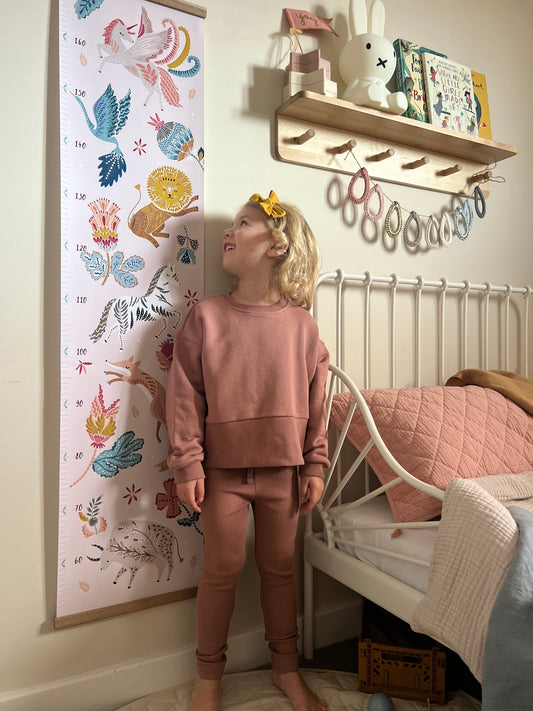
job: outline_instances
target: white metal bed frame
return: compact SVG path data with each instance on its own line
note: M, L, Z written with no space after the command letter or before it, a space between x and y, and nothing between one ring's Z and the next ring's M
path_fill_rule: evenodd
M373 547L349 542L338 535L344 527L337 526L331 516L332 507L343 502L343 490L353 477L364 471L364 495L350 504L355 508L404 481L417 489L442 500L444 495L442 491L415 478L396 461L382 440L365 400L354 382L343 369L346 307L346 289L352 286L364 289L364 309L362 347L364 366L364 388L370 387L370 364L371 302L374 288L389 287L390 365L389 382L383 387L396 387L397 354L395 347L397 333L396 300L398 288L408 288L414 291L414 346L416 365L414 387L422 384L420 367L423 336L421 313L422 291L436 296L438 303L437 325L439 333L437 354L439 384L445 384L444 353L446 338L446 297L455 292L461 300L458 326L461 346L457 371L469 367L489 369L490 300L496 298L503 299L503 327L499 327L504 342L500 354L503 363L490 364L493 369L509 370L512 354L519 367L515 369L528 376L529 299L532 293L531 287L495 286L489 283L472 284L467 281L457 283L446 280L426 281L421 277L406 279L397 276L377 277L370 274L348 275L340 269L320 277L316 306L320 299L320 285L328 284L335 289L335 327L333 355L327 394L327 420L329 425L333 398L336 393L347 390L352 394L352 404L342 430L337 434L330 457L330 466L326 471L325 493L316 508L321 521L321 530L313 533L312 514L307 515L304 537L304 625L303 630L304 654L309 660L313 655L313 569L317 568L405 621L409 622L417 605L423 597L423 593L368 564L339 550L336 546L338 542L357 548L378 551ZM371 438L353 462L342 462L341 454L351 420L356 408L361 411ZM367 454L374 445L397 476L393 481L370 491L368 466L361 467ZM467 348L469 322L468 303L473 293L481 300L482 337L476 363L472 366ZM407 528L436 529L438 522L393 523L386 527L393 529ZM512 299L513 309L518 310L518 325L511 339L510 312ZM387 555L427 565L413 558L386 551ZM365 525L356 528L385 528L380 526Z
M447 296L456 295L461 299L461 318L460 329L461 351L457 371L468 367L489 368L490 310L491 300L500 299L504 310L504 352L501 363L497 367L504 370L510 370L510 314L512 301L519 308L522 301L522 323L520 363L517 371L528 378L529 364L528 332L530 323L529 304L532 294L532 286L494 285L488 281L481 283L471 283L467 280L456 282L443 278L436 280L426 280L421 276L410 278L402 278L394 274L387 276L376 276L367 271L362 274L350 274L341 269L321 275L318 283L315 310L319 304L320 287L330 284L334 286L336 294L335 321L335 339L336 365L344 370L343 338L345 334L344 311L347 287L358 287L364 289L364 329L361 335L364 345L364 367L363 388L370 388L370 356L369 352L371 321L371 304L375 287L388 287L390 291L390 345L391 373L389 387L396 387L396 366L397 362L396 341L397 327L396 308L398 292L401 288L413 291L414 297L415 328L414 332L416 376L413 386L421 386L421 348L423 341L421 306L423 295L431 295L438 300L438 318L439 344L438 359L439 373L438 384L443 384L446 379L444 368ZM468 313L469 302L476 296L482 300L481 330L483 334L480 356L476 364L470 364L471 357L468 351L469 318Z

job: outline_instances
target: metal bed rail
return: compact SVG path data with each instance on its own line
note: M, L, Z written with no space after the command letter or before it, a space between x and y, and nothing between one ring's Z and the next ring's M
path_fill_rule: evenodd
M363 346L364 374L360 386L366 388L371 387L370 373L371 361L370 347L373 327L372 312L372 303L378 287L389 287L389 309L390 387L396 387L398 356L396 345L398 333L397 302L399 290L413 293L415 374L413 386L422 385L421 368L425 343L421 304L423 296L430 294L437 299L437 314L438 346L436 355L438 363L438 384L444 384L447 376L445 372L445 358L448 327L451 323L447 317L447 298L453 295L461 299L461 312L458 324L452 324L452 328L459 328L460 350L458 370L473 367L487 369L491 366L503 370L515 369L527 378L529 371L529 338L530 320L529 305L532 293L532 286L495 285L489 282L472 283L467 280L456 282L447 279L427 280L422 277L404 278L394 274L387 276L377 276L368 271L361 274L350 274L341 269L323 274L319 278L315 305L316 311L322 285L333 284L336 292L334 345L336 358L332 359L340 368L345 369L343 343L346 330L345 317L347 287L358 286L363 289L363 331L361 335ZM481 299L481 317L478 323L482 333L479 361L472 365L468 348L471 320L469 316L469 304L474 298ZM490 307L497 301L503 309L503 325L499 337L503 352L500 362L493 366L489 360L489 346L494 323L490 316ZM519 323L520 352L516 356L518 368L511 368L511 305Z

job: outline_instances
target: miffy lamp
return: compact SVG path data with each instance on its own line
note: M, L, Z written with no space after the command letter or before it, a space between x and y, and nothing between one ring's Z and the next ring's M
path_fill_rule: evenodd
M387 89L386 84L394 74L396 63L396 54L392 43L383 36L385 23L385 10L382 0L373 0L368 13L368 24L365 0L350 0L350 24L351 38L341 52L339 66L341 76L347 86L346 90L342 98L355 104L367 106L395 114L403 114L407 108L407 98L403 92L392 93Z

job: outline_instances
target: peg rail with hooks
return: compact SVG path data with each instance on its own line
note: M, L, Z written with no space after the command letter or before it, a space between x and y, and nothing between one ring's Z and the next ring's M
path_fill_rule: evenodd
M490 164L515 156L518 150L514 147L382 112L311 92L303 91L289 98L276 112L276 149L280 160L338 172L354 174L361 166L366 165L370 178L469 197L477 184L487 197L489 190L487 181L491 178Z

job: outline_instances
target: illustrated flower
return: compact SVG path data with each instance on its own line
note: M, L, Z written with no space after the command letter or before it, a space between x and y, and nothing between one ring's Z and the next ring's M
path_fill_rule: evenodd
M93 399L91 407L91 412L86 421L86 429L91 440L91 445L96 449L103 449L106 441L115 433L116 425L115 417L120 409L118 408L119 398L115 401L106 409L103 398L102 386L99 384L99 394Z
M168 518L174 518L182 513L180 503L177 497L176 490L175 480L172 478L163 482L165 493L157 493L155 503L158 510L162 510L167 507L166 516Z
M89 529L88 525L84 524L82 527L82 532L85 537L90 537L106 530L107 528L107 523L104 517L100 517L97 524L94 526L94 530Z
M92 400L90 414L86 421L86 430L89 436L93 450L92 457L85 470L70 486L71 488L79 483L91 468L98 475L105 478L111 478L117 475L120 470L135 466L143 459L139 451L144 445L144 439L135 437L134 431L127 431L118 437L109 449L104 449L104 445L111 436L115 434L119 399L115 400L109 407L105 406L101 384L99 386L99 394Z
M187 290L186 294L185 295L185 299L187 300L187 304L190 308L190 306L195 304L199 302L198 295L197 297L198 292L191 292L191 290Z
M136 501L138 500L137 495L141 490L142 492L142 488L136 489L135 485L133 484L132 483L131 488L127 487L126 488L127 494L126 494L121 498L128 499L128 505L129 505L133 502L131 501Z
M157 352L156 351L156 356L162 370L164 371L168 371L172 362L174 339L169 335L161 344Z
M142 142L142 139L137 140L139 141L135 141L135 146L134 151L138 151L139 155L146 153L145 149L146 145L147 144Z
M81 511L78 512L79 517L84 523L82 530L83 535L87 538L104 531L107 529L107 524L106 519L98 515L102 501L102 495L97 498L92 498L86 508L87 514L86 514Z
M120 220L117 214L120 208L115 203L111 203L107 198L100 198L88 204L93 214L89 220L92 230L92 236L95 243L101 246L104 250L108 250L114 247L118 241L118 235L117 230Z
M79 361L78 367L77 365L76 368L75 368L81 376L82 373L87 374L87 368L85 367L93 364L90 362L85 362Z
M177 239L180 246L176 259L183 264L188 265L196 265L196 252L199 246L199 240L189 238L186 227L184 227L185 235L178 235Z
M193 152L194 144L194 138L192 132L185 125L171 121L166 122L156 114L148 122L149 125L154 126L157 132L157 143L164 155L173 160L181 161L187 158L194 158L203 169L202 162L204 153L202 148L197 155Z
M93 214L88 220L91 226L93 241L104 250L105 258L98 250L91 253L87 250L80 252L80 256L92 278L96 281L102 280L102 287L106 282L111 274L120 285L126 288L130 288L137 285L137 278L131 273L142 269L145 265L144 259L137 254L125 259L124 252L116 251L109 255L118 243L118 226L120 222L118 215L119 207L116 203L112 203L106 198L100 198L88 204Z

